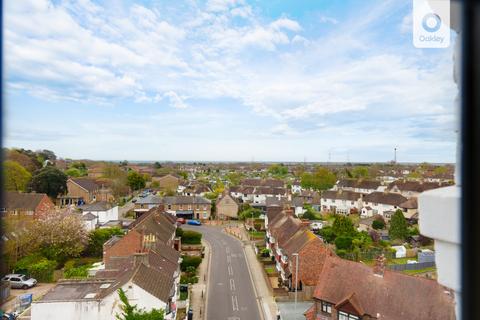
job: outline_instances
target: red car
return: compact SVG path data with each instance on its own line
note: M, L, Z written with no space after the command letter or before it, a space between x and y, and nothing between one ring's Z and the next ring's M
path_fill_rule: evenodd
M186 219L184 218L177 218L177 220L176 221L181 224L185 224L186 223Z

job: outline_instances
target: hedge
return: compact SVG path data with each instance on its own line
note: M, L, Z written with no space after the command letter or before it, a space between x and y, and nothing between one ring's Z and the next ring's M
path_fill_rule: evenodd
M53 275L58 262L50 260L45 258L38 255L29 255L19 260L15 266L15 272L20 273L24 273L35 279L39 282L53 282Z
M183 233L181 237L181 240L183 244L201 244L201 242L202 234L198 232L187 230L183 230Z
M186 271L188 267L192 266L193 267L196 269L200 264L202 260L202 258L197 256L182 256L181 269L181 271Z

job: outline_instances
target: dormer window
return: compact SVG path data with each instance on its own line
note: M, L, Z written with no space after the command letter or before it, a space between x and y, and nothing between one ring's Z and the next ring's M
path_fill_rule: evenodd
M339 311L338 314L338 320L359 320L360 318L358 316L351 314L348 313L343 311Z
M328 303L329 302L322 301L321 304L321 308L322 312L330 314L332 313L332 304Z

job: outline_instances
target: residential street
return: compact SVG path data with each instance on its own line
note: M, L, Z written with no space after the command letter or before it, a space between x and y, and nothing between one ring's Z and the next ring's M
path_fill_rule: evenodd
M191 226L183 226L183 228L200 232L204 235L204 240L209 242L212 251L211 262L208 273L208 283L206 319L219 320L249 320L262 319L259 310L255 294L241 242L222 232L222 227L206 226L193 227Z

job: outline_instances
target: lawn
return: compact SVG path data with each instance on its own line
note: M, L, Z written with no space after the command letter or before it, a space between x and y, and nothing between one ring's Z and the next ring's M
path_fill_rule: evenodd
M263 231L249 231L249 234L255 238L264 238L266 233Z
M406 270L402 272L409 275L416 275L429 272L435 272L436 274L436 267L430 267L428 268L416 270Z

